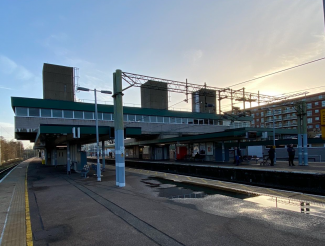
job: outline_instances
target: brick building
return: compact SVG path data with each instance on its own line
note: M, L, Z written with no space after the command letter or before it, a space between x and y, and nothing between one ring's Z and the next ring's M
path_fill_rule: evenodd
M294 106L297 102L306 101L307 111L307 129L310 136L316 136L321 133L320 116L321 109L325 109L325 92L309 95L271 104L258 106L259 107L253 107L249 109L250 115L254 118L250 125L253 127L266 127L272 128L274 123L275 128L292 129L296 129L298 123L296 111ZM273 110L274 112L274 122L273 121Z

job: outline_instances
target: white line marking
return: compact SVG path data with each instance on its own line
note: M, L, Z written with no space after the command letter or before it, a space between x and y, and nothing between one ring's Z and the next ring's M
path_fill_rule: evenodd
M14 189L11 199L7 212L7 213L4 225L1 235L0 240L0 246L2 243L3 235L5 230L8 217L12 202L15 191L16 186L15 185Z

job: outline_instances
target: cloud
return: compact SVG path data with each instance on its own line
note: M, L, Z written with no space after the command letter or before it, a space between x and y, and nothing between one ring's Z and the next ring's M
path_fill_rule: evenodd
M184 55L185 59L189 61L192 64L194 64L200 61L203 56L203 51L200 49L196 49L198 50L192 50L186 51Z
M61 47L61 45L66 43L69 39L69 37L67 34L63 33L59 33L57 34L52 34L40 42L41 45L50 50L57 56L66 56L69 52L69 50L65 48Z
M12 90L12 88L11 88L0 86L0 89Z
M29 70L24 67L19 65L9 58L5 56L1 55L0 56L0 72L4 74L13 75L14 75L16 79L21 80L29 80L36 77L29 71ZM1 88L5 89L9 89L11 88L4 87L0 87Z
M1 55L0 56L0 71L5 74L9 74L13 73L14 70L18 67L16 63L10 59L5 56Z
M10 140L14 138L14 125L10 123L4 122L0 122L0 135L4 137L5 139Z

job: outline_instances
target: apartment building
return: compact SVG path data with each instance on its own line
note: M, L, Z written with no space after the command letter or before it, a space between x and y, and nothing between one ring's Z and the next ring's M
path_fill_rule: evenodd
M296 129L298 124L297 113L295 108L295 104L302 101L306 101L307 111L307 129L310 136L316 136L321 133L320 116L321 109L325 109L325 92L309 95L275 103L256 107L249 108L248 111L253 118L253 120L250 127L273 128L273 123L275 128L292 129ZM274 113L274 122L273 119L273 111Z

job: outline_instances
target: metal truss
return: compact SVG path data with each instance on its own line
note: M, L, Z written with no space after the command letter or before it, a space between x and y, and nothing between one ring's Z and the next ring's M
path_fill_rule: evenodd
M201 85L191 83L178 81L148 76L125 72L122 71L122 79L130 85L122 90L123 91L131 87L142 87L159 90L163 90L171 92L179 93L183 93L186 95L186 99L184 101L188 102L188 95L194 93L203 89L206 90L214 90L216 93L216 98L219 103L219 114L221 114L221 100L227 99L231 101L231 108L233 109L234 101L238 101L243 102L243 108L245 111L246 103L249 102L251 107L251 102L257 102L258 105L263 104L267 104L282 101L294 97L307 94L309 92L304 92L292 94L288 94L284 96L274 96L264 95L259 93L253 93L245 91L245 88L235 90L228 88L221 88L217 87L209 86L205 84ZM160 86L146 85L144 84L149 81L153 81L166 83L167 87ZM212 95L209 93L204 94L207 96Z

